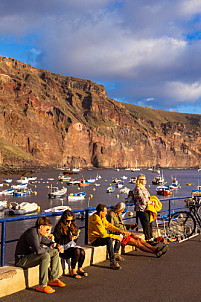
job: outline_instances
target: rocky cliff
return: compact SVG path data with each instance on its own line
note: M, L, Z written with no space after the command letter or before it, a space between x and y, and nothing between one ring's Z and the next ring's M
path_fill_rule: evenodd
M36 68L7 57L0 57L0 164L27 165L60 165L88 167L92 166L101 167L110 167L115 166L122 167L138 165L142 167L160 166L165 167L194 167L199 165L201 153L201 116L197 115L166 112L117 102L109 98L103 86L91 81L70 77L66 77Z

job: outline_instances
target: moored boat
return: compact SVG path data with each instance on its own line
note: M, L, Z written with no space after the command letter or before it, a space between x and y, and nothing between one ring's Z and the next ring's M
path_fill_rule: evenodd
M168 188L170 187L164 186L160 186L156 188L156 191L158 195L162 195L165 196L173 194L172 193L172 191Z
M6 190L0 191L0 195L13 195L14 189L15 188L10 188Z
M61 206L57 206L41 211L44 213L51 213L60 212L64 212L64 211L69 209L70 210L72 209L68 206L59 205Z
M4 213L10 215L22 215L32 213L37 211L38 209L38 205L35 203L23 202L19 204L20 203L15 202L11 202L8 207L9 208L5 209Z
M64 182L70 182L71 181L71 177L69 176L60 174L58 177L58 180Z
M90 184L91 183L85 180L81 180L78 185L81 186L89 186Z
M64 196L67 192L67 188L63 187L65 188L60 189L57 187L53 187L51 184L50 189L50 191L48 193L48 197L51 198L59 198Z
M113 193L115 189L115 187L111 186L109 186L106 191L108 192L106 193Z
M68 201L72 201L81 200L85 198L86 194L86 192L79 192L77 193L72 193L68 195Z

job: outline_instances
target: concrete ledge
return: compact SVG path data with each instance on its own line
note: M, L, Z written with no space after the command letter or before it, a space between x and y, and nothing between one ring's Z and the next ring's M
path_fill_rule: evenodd
M0 298L14 293L29 287L32 287L39 284L39 266L27 269L23 269L15 266L11 264L10 266L0 267L0 287L1 289L0 294ZM92 247L94 246L86 245L81 247L83 247L85 251L85 259L83 267L85 267L107 260L107 250L106 246ZM124 250L125 254L135 249L135 247L129 246L127 245ZM63 271L62 266L60 268L60 274L67 274L70 272L67 270ZM145 238L142 232L135 233L140 237Z

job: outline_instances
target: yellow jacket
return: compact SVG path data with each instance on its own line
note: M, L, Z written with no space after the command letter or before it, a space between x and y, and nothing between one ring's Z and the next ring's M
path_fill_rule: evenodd
M110 223L104 218L101 219L96 213L94 213L89 217L88 234L89 240L91 243L95 241L98 238L103 238L110 237L114 239L118 239L118 235L112 234L107 234L109 233L105 230L107 229L111 231L116 231L116 232L120 231L119 229L114 226Z
M148 204L146 210L150 211L150 222L154 221L155 220L157 216L157 212L161 210L162 209L162 205L159 199L155 196L150 196L150 199L149 199L151 203Z

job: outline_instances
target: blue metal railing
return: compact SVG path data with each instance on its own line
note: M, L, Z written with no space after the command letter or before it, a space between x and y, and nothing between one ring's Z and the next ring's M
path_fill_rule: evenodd
M25 216L13 217L4 218L0 219L0 223L2 224L1 241L1 266L5 266L5 258L6 244L9 243L14 242L18 240L18 238L13 239L9 240L6 240L6 227L8 222L11 222L25 220L36 219L43 216L50 217L56 216L60 216L62 212L57 212L53 213L33 214ZM95 208L90 208L92 207L84 209L76 210L72 210L73 213L77 213L81 211L85 213L84 217L85 221L85 222L84 226L81 226L80 229L85 229L85 233L84 240L85 244L88 244L88 224L89 212L94 211L97 209ZM162 199L159 201L169 201L168 210L160 211L160 213L168 212L169 217L171 216L172 210L171 202L174 200L179 200L189 198L189 196L187 197L181 197L166 199ZM125 219L134 219L135 217L137 224L138 222L136 216L132 216L134 217L127 218ZM126 206L133 206L133 203L126 203ZM174 212L175 211L182 208L174 208ZM107 208L111 208L111 205L110 207Z

